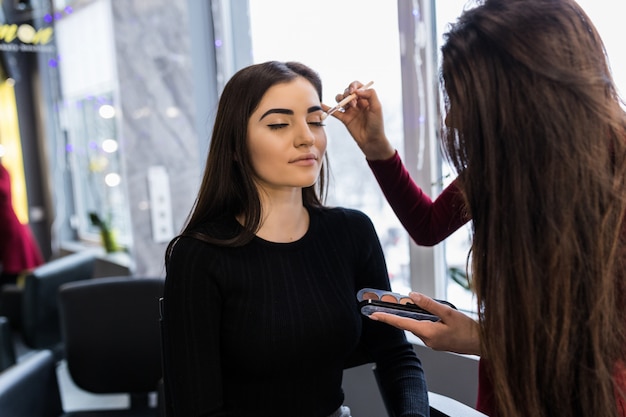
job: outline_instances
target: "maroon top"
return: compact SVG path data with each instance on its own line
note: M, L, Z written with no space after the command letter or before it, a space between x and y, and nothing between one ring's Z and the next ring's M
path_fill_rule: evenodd
M377 180L386 198L400 221L411 237L418 245L427 246L432 246L442 241L462 226L469 221L464 205L463 197L454 180L434 201L417 186L404 166L397 151L394 156L386 160L367 161Z
M26 270L31 269L40 265L44 262L41 252L28 226L21 223L17 217L12 205L11 188L11 181L9 173L4 166L0 163L0 262L3 274L19 274Z

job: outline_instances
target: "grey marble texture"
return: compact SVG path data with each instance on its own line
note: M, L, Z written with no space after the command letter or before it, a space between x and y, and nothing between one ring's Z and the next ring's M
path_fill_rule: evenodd
M196 113L193 97L193 83L191 59L191 44L188 26L187 2L164 0L111 0L118 87L117 101L121 107L121 117L119 137L123 161L125 182L132 227L132 244L131 253L134 263L134 274L140 276L164 276L164 254L167 242L155 242L152 229L150 199L147 174L150 166L164 166L167 172L171 197L173 233L179 232L192 205L199 185L201 160L204 156L199 155L198 138L194 128Z

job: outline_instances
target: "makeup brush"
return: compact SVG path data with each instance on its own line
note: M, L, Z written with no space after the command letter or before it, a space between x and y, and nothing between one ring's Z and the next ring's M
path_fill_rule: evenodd
M323 120L335 112L341 109L347 104L353 100L357 97L355 93L352 93L339 102L337 105L330 109L326 112L322 114L322 120ZM359 90L366 89L370 87L373 83L373 81L371 81L359 88Z

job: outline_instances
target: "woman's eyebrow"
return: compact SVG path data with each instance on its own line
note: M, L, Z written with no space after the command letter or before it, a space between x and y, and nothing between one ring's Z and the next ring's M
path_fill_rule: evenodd
M293 115L294 113L293 111L289 109L275 108L267 111L260 117L259 121L261 120L268 115L276 113L281 114Z
M265 117L270 114L274 114L276 113L280 114L293 115L295 111L288 109L279 108L275 108L267 111L260 117L259 121L260 121ZM307 113L312 113L316 111L320 111L322 110L321 106L312 106L307 109Z

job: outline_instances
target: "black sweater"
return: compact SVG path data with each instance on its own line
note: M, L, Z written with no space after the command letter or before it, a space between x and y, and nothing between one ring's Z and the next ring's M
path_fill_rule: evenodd
M222 247L184 236L175 245L168 264L164 300L164 365L166 397L175 417L200 416L275 417L326 417L343 404L344 396L341 387L344 364L358 345L365 349L374 360L398 417L428 415L427 392L420 362L402 331L363 317L358 310L356 292L363 287L389 289L388 276L380 243L370 219L358 210L334 209L309 209L310 225L306 235L294 243L273 243L257 237L243 247ZM234 218L226 222L229 229L239 227Z

